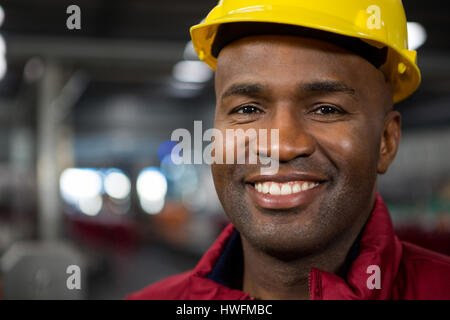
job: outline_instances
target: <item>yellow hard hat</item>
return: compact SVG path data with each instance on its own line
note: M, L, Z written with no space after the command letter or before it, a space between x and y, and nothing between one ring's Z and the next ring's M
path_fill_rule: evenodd
M416 51L408 50L407 29L406 17L401 0L256 0L221 0L201 23L192 27L190 31L194 47L200 59L210 66L214 71L216 65L218 52L214 48L214 44L218 37L222 27L238 23L253 24L257 29L259 25L254 22L300 27L312 31L335 35L344 38L360 39L364 44L376 49L385 48L386 55L382 65L378 66L393 86L393 102L396 103L410 96L419 86L421 79L421 74L416 62Z

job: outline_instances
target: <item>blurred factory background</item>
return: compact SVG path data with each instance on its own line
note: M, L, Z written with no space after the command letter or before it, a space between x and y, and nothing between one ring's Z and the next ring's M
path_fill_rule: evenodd
M170 135L176 128L188 128L192 133L194 120L203 120L203 130L213 127L214 99L212 72L198 61L189 42L189 27L202 19L216 3L211 0L85 0L81 1L49 0L0 0L0 297L5 299L24 298L118 299L164 277L192 268L227 222L216 196L209 169L206 165L175 166L170 161ZM449 2L408 0L404 4L410 24L410 46L420 47L418 59L423 75L422 86L412 97L397 106L403 115L403 139L397 159L386 175L380 178L379 189L391 211L396 228L401 238L450 255L450 79ZM82 278L82 290L67 290L66 265L80 265ZM81 8L81 30L68 30L66 8L74 3Z

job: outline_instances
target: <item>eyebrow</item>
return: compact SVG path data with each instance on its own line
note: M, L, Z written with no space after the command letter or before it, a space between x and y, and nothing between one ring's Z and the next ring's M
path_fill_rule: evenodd
M236 95L247 96L258 96L265 88L265 86L261 84L255 83L239 83L231 85L222 95L221 98L222 100L228 97Z
M350 95L355 95L356 91L354 88L350 87L341 81L335 80L326 80L322 81L316 81L308 83L304 83L299 85L299 89L308 92L341 92L346 93Z
M353 96L357 93L355 89L345 84L344 82L336 80L320 80L312 82L304 83L299 84L297 88L299 92L319 92L317 93L325 92L332 93L336 92L340 92L348 94ZM260 96L263 91L267 89L267 86L262 84L256 83L237 83L232 85L222 94L221 98L222 100L228 97L236 95L255 97Z

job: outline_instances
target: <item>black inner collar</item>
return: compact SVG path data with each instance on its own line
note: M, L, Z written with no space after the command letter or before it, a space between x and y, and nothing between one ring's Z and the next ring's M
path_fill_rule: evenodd
M231 289L242 290L243 272L244 265L242 244L239 232L235 229L226 244L216 264L210 273L205 277L212 280ZM363 228L351 248L348 254L348 262L345 268L345 274L347 274L352 262L359 256L359 246L364 228Z
M243 253L241 240L239 232L235 229L226 244L216 264L211 272L207 276L207 278L232 289L242 289L243 271L244 264L243 261Z

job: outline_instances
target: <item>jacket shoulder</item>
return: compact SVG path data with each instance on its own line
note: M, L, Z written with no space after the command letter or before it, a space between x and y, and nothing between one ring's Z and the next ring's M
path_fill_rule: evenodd
M402 260L400 266L398 278L398 298L403 299L450 299L450 257L418 246L407 242L402 242Z
M125 297L126 300L176 300L185 299L184 295L188 286L193 271L188 271L183 273L172 276L159 281Z

